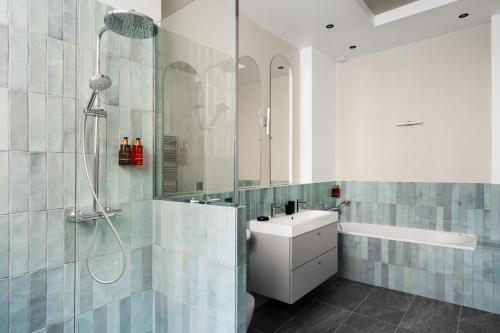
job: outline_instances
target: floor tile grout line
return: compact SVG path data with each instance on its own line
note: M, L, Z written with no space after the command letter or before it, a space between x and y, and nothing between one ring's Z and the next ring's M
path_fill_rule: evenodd
M461 314L462 316L463 305L460 305L460 310L458 318L456 333L460 332L459 331L460 325Z
M249 326L249 330L250 328L258 332L259 333L264 333L264 332L252 326Z
M298 312L293 315L286 321L273 332L276 333L280 331L284 326L290 322L298 315L303 311L316 300L312 299L305 304L304 304L303 308L298 311Z
M397 328L401 327L402 322L403 324L404 319L406 316L406 315L410 309L416 297L416 295L414 294L412 299L409 305L408 306L408 307L400 321L397 326Z
M393 323L383 320L366 315L358 312L354 312L353 310L353 313L357 314L363 317L367 318L380 322L387 324L389 324L391 326L395 326L396 328L396 330L399 326Z
M332 333L336 333L345 323L352 315L355 312L351 311L350 312L348 316L346 316L346 317L339 325Z
M375 291L377 287L375 285L370 292L360 301L352 311L357 313L359 313L355 310L359 308L361 304L366 301L371 294Z

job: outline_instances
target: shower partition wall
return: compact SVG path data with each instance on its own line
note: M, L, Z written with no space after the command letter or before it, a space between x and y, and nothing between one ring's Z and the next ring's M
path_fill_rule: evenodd
M246 282L246 227L244 208L237 206L235 144L236 140L237 28L237 0L195 0L161 21L157 49L155 146L156 150L155 180L156 188L153 258L153 286L155 302L155 332L246 332ZM225 193L219 197L211 197L212 193Z

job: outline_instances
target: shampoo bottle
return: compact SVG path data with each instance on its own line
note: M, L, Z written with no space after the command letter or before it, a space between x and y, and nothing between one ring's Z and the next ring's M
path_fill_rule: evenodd
M132 151L131 155L132 159L132 164L135 165L143 165L143 147L140 138L136 138L134 146L132 147Z
M129 144L128 137L124 137L120 146L119 155L119 165L130 165L131 163L131 148Z

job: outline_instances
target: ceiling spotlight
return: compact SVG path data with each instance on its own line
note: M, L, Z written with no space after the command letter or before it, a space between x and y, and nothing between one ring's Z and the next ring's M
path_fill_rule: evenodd
M279 66L278 68L279 70L283 70L284 68L284 66Z
M459 15L459 18L462 19L467 18L469 15L469 13L463 13Z
M357 48L357 46L356 45L352 45L348 47L352 50L353 50Z
M326 25L327 30L328 29L330 29L334 28L334 24L330 24Z

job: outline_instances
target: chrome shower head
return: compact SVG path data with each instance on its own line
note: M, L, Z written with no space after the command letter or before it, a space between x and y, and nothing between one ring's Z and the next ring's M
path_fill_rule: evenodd
M120 35L125 37L137 39L148 39L154 37L159 30L153 20L149 17L133 10L112 10L104 17L104 22L107 28Z
M112 84L110 77L104 74L100 74L93 77L92 78L89 85L91 89L100 91L108 89Z

